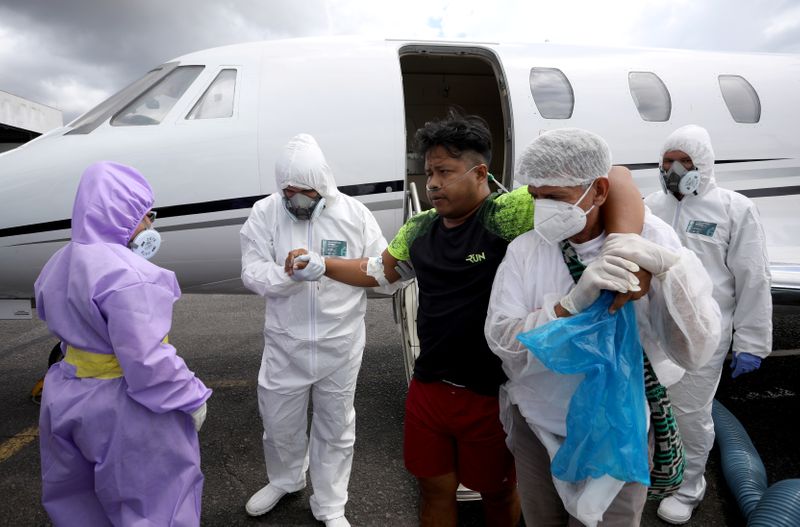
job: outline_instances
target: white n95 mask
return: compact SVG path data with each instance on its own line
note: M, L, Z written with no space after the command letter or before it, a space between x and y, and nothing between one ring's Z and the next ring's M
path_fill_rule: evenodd
M664 171L663 167L660 167L660 181L663 191L666 193L680 194L685 196L696 193L700 183L700 176L699 171L695 168L688 170L678 161L673 161L668 171Z
M311 198L300 192L298 192L290 197L283 196L284 208L294 221L303 220L315 220L321 213L325 206L325 198L320 196L316 198Z
M162 239L159 232L151 228L142 231L129 242L128 247L136 254L148 260L156 254L160 247Z
M582 231L586 225L586 215L593 209L594 205L585 211L578 205L587 195L593 185L589 185L584 193L574 204L550 199L536 199L534 203L534 231L548 243L552 245L567 239Z

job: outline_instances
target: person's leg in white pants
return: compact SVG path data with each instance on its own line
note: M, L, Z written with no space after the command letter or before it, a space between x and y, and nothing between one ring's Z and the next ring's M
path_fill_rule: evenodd
M310 500L311 508L315 518L321 521L342 517L348 497L347 490L351 471L355 436L355 420L354 399L357 377L361 361L360 355L356 360L352 360L327 377L315 383L312 389L313 412L309 452L310 456L310 473L314 492Z
M303 489L306 485L305 473L308 467L307 415L310 391L310 387L305 387L295 393L283 394L258 386L259 406L264 429L263 438L263 447L267 473L270 485L289 493Z
M708 364L693 372L687 372L679 382L669 387L668 391L672 404L685 451L685 465L682 485L673 496L662 500L658 513L662 519L676 523L683 523L690 518L693 510L703 499L706 486L704 474L707 461L715 436L712 414L712 403L720 380L724 359L727 353L726 349L717 353Z

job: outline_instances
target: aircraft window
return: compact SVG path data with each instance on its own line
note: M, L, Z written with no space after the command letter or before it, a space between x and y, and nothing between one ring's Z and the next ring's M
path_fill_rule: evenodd
M529 80L534 101L541 116L548 119L569 119L572 115L574 107L574 93L569 81L560 69L552 68L532 68Z
M217 76L185 119L200 119L223 118L232 117L237 70L233 69L224 69Z
M179 65L176 61L162 65L150 71L145 75L84 114L76 120L68 125L72 129L65 134L88 134L99 126L126 104L145 90L149 88L172 71Z
M146 91L140 95L113 117L110 124L114 126L135 126L159 124L164 117L204 68L203 66L182 66L177 68Z
M671 113L671 98L669 92L661 79L655 74L651 72L629 72L629 87L631 95L639 113L643 120L654 122L663 122L669 120Z
M756 123L760 121L761 107L759 96L753 87L747 80L740 76L736 75L720 75L718 79L723 98L734 120L739 123Z

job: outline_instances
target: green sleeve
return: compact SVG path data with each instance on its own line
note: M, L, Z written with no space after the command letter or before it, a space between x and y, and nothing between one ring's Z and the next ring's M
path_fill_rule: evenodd
M388 245L387 250L393 257L400 261L408 261L410 258L410 248L414 240L429 228L438 216L433 208L410 218L400 229Z
M490 214L486 222L494 232L506 240L510 241L533 228L533 215L534 205L532 196L528 193L528 186L523 186L508 193L502 194L495 198L493 205L489 210Z

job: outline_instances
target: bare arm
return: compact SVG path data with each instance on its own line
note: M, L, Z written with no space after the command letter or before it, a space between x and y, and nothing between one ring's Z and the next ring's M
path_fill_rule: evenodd
M607 199L601 209L606 230L610 233L630 233L641 234L644 220L644 203L641 195L633 180L630 170L621 166L613 166L609 174L609 190Z
M367 258L350 259L325 257L325 276L337 281L350 285L360 287L378 287L378 283L374 278L366 274ZM382 256L385 277L391 284L401 277L394 269L398 262L388 251L384 249ZM294 262L295 257L307 253L306 249L296 249L289 252L285 262L285 272L291 276L295 268L300 269L306 267L306 262Z
M609 191L607 199L600 210L608 233L630 233L641 234L643 228L644 214L644 202L640 193L633 180L630 170L621 166L613 166L609 173ZM611 313L615 312L629 300L637 300L648 293L651 275L647 270L640 270L636 275L640 282L641 291L636 292L618 293L609 310Z

